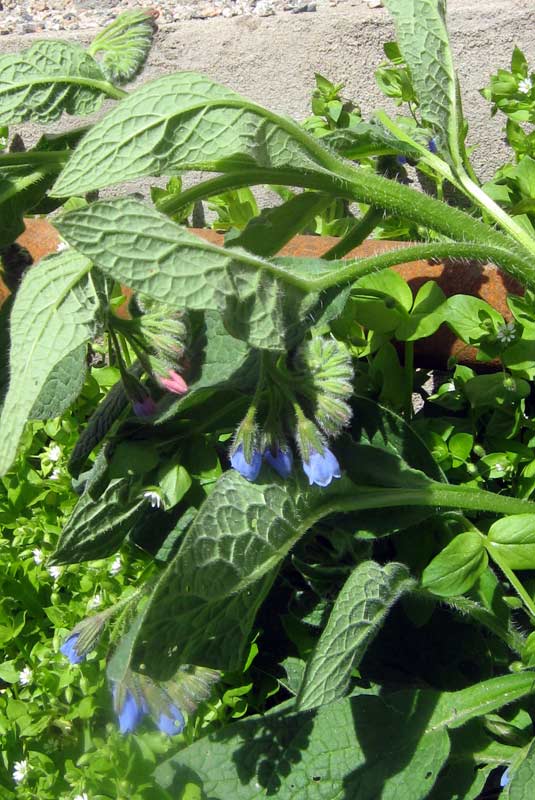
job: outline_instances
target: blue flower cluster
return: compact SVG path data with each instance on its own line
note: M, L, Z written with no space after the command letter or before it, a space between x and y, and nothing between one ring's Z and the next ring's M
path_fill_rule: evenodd
M112 693L119 723L119 729L121 733L129 733L134 731L144 716L151 713L160 731L168 735L176 735L182 732L185 725L185 719L179 708L168 696L164 690L160 690L151 681L151 698L157 698L157 702L151 703L152 710L149 706L140 685L134 690L128 687L121 690L116 682L112 686ZM89 651L80 646L80 632L75 631L69 635L60 648L60 652L67 657L72 664L80 664Z
M140 693L137 698L130 689L126 689L121 699L119 695L119 685L115 682L112 686L112 693L119 723L119 729L121 733L129 733L134 732L144 715L151 713L145 697ZM185 724L184 717L179 709L169 700L163 709L158 709L153 716L160 731L168 735L177 735L183 731Z
M245 457L243 445L239 444L231 455L231 466L250 482L256 480L264 461L278 473L283 479L287 479L291 473L293 464L293 455L290 449L277 447L274 454L271 448L267 448L263 454L255 448L249 462ZM325 446L322 453L315 449L310 450L307 460L303 460L303 469L309 480L309 484L324 487L328 486L334 478L341 478L341 472L339 463L335 455Z

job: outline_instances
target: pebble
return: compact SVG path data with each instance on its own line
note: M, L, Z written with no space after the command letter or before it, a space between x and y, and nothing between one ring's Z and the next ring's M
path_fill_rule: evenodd
M94 30L102 28L124 10L151 7L151 0L0 0L0 35L83 30L89 29ZM292 14L317 12L319 5L327 8L344 3L350 4L351 0L163 0L152 0L153 7L159 12L158 27L163 28L181 21L194 19L207 20L214 18L250 15L266 17L276 14ZM368 0L369 4L376 3L380 4L380 0Z

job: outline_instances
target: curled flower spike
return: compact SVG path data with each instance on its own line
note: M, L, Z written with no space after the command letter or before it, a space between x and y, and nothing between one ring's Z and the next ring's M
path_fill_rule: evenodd
M157 376L158 383L169 392L180 395L186 393L188 390L188 386L182 376L173 369L169 369L167 372L167 377Z
M180 710L174 705L170 705L168 709L168 713L160 713L157 723L157 725L160 731L168 735L176 735L182 732L186 723Z
M341 477L340 465L334 454L325 446L322 453L314 449L310 450L307 461L303 460L303 468L309 480L310 485L314 484L322 487L326 487L331 483L332 479Z
M77 664L83 661L85 654L81 654L78 652L77 645L80 634L79 632L75 633L72 633L60 647L60 652L69 659L71 664Z
M231 455L230 459L232 467L240 473L245 478L250 481L254 481L257 477L260 471L262 464L262 455L258 450L253 449L250 462L246 459L244 451L243 444L239 444L238 446Z
M277 447L274 454L271 448L267 448L264 453L264 460L284 479L288 478L292 471L293 459L293 455L290 449Z

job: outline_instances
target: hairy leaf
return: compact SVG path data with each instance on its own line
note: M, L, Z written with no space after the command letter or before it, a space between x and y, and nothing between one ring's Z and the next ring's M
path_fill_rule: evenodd
M460 95L446 28L446 0L385 0L385 5L394 18L399 46L410 71L411 77L420 105L419 110L423 120L440 138L440 144L447 149L454 166L461 166L463 145L462 136L463 119Z
M449 731L534 691L533 675L524 673L491 679L473 687L450 693L431 690L407 690L375 696L364 694L331 703L316 710L314 714L305 711L296 713L276 709L264 716L243 720L198 741L161 765L156 772L156 778L163 787L175 793L188 781L198 784L210 800L254 800L275 795L281 800L339 800L346 798L357 800L422 800L428 795L450 751Z
M117 550L136 520L148 508L145 499L131 495L129 478L118 478L112 480L97 499L87 491L82 495L62 532L59 542L50 562L57 564L67 564L103 558L112 554Z
M142 291L156 300L169 305L192 310L218 310L223 314L225 325L234 336L244 339L255 347L276 350L286 349L302 331L302 322L318 303L318 294L306 292L299 287L302 278L325 270L325 262L300 259L264 260L241 249L222 248L196 236L147 205L131 199L98 202L66 215L56 224L62 235L107 274L137 291ZM336 269L336 262L331 262L327 271Z
M85 343L70 352L56 365L39 394L29 414L29 419L51 419L60 415L71 405L81 392L87 371L86 356L87 347Z
M94 334L98 300L90 274L90 262L80 254L73 251L66 251L43 260L26 274L14 301L11 317L10 383L0 419L0 474L4 474L9 468L16 454L18 442L36 399L55 372L56 368L68 354L78 350Z
M383 567L372 561L365 561L351 573L336 600L324 630L307 665L305 675L297 700L297 709L304 710L327 704L343 697L349 683L352 669L357 668L369 644L377 632L391 607L414 584L405 565L391 563Z
M151 12L147 10L130 10L122 13L115 20L96 36L87 51L91 55L102 54L101 66L105 77L114 83L121 84L132 80L142 68L150 50L155 29L154 18Z
M93 450L104 438L111 428L113 424L120 416L129 403L122 381L118 381L109 391L92 415L87 425L80 435L70 457L68 468L73 477L78 477L88 457Z
M319 171L333 157L297 124L263 109L234 92L197 73L185 72L166 76L144 85L111 110L87 135L59 178L54 189L56 196L78 194L145 175L168 175L180 170L198 169L221 172L239 168L264 167L288 167Z
M40 41L20 53L0 56L0 122L4 124L18 123L30 120L41 123L53 122L59 118L63 112L73 115L87 115L97 110L111 88L106 82L98 65L92 57L76 44L59 41Z

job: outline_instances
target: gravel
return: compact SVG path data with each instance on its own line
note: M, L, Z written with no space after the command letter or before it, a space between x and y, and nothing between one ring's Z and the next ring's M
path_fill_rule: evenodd
M129 0L122 2L115 0L0 0L0 35L85 30L98 30L108 24L122 11L134 8L145 8L151 5L150 0ZM312 13L323 7L342 5L349 0L160 0L152 5L159 12L158 26L163 29L185 20L197 19L204 20L216 17L230 17L246 15L267 16L284 13Z

